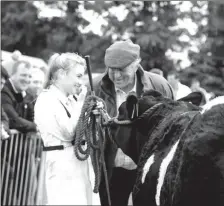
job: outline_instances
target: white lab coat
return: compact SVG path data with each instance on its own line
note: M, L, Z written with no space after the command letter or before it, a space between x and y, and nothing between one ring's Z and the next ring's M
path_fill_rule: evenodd
M70 144L74 137L74 132L81 110L83 102L78 102L72 97L67 98L58 88L52 85L49 89L42 92L38 98L35 107L35 121L37 125L45 146L65 145L65 150L46 151L46 177L47 203L49 205L100 205L100 201L99 194L93 193L95 177L90 157L87 161L79 161L74 154L74 147ZM67 108L71 116L70 118L62 104Z

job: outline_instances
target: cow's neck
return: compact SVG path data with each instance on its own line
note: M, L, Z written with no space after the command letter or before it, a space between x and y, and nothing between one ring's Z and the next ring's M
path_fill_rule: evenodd
M147 110L143 113L136 123L137 126L139 131L144 135L150 136L149 135L153 130L159 123L164 118L171 112L172 112L172 108L164 104L161 104L161 105L154 110L155 111L150 112L150 114L147 114Z
M145 110L146 115L144 117L144 112L141 119L140 117L138 121L136 121L136 125L139 136L141 136L141 139L138 144L138 151L141 152L142 148L147 141L148 141L155 130L159 128L158 125L167 118L170 117L170 114L174 114L171 116L179 115L182 113L187 111L187 109L182 109L184 108L175 104L163 104L161 105L149 114L147 116L147 112Z

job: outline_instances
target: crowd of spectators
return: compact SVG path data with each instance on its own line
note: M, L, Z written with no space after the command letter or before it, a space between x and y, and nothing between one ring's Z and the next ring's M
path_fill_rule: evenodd
M170 85L172 86L174 93L175 99L177 100L182 98L186 96L192 92L199 92L201 93L203 98L202 101L201 106L207 103L210 99L214 97L214 94L210 93L208 93L205 89L201 87L199 80L195 78L194 77L192 81L191 82L190 88L182 83L179 77L179 74L175 71L170 71L167 75L166 77L164 75L163 71L157 68L154 68L149 71L156 74L158 74L166 78Z
M35 101L37 97L40 93L44 87L46 76L45 71L41 68L32 67L32 63L19 59L20 53L16 54L18 55L13 54L12 59L1 64L1 70L2 76L1 83L2 89L1 93L2 115L2 126L2 130L4 129L5 132L9 133L9 129L14 129L19 131L23 133L32 132L36 132L36 126L34 122L34 107ZM6 135L2 135L2 139L8 136Z
M34 108L35 102L38 96L43 89L46 81L46 71L42 68L33 67L32 63L21 59L21 53L17 51L12 54L11 59L6 60L1 63L1 140L3 140L1 146L1 160L4 171L2 171L4 179L3 186L7 191L14 180L18 178L17 187L17 191L15 191L18 196L20 186L24 187L25 183L24 181L27 174L30 176L35 173L35 161L30 161L27 165L25 171L22 171L22 164L17 166L19 153L18 154L19 149L15 149L21 147L21 152L25 157L24 161L29 159L28 156L32 155L32 158L38 159L40 154L35 154L35 152L30 151L33 147L34 138L38 138L37 127L34 121ZM18 140L16 148L15 143L12 133L18 133L16 132L25 133L26 141L26 145L21 145L25 142L21 138L21 136L17 136ZM7 170L9 170L8 183L8 187L6 186ZM14 149L10 153L11 144ZM28 184L29 186L31 180L29 176ZM16 158L16 165L14 165L14 158ZM16 156L11 154L18 153ZM9 201L8 196L6 201Z

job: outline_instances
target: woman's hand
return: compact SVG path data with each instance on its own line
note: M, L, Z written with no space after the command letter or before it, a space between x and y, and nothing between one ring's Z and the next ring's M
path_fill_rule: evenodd
M92 113L95 115L99 115L100 114L100 110L103 109L104 106L102 102L98 101L96 103L96 107L95 107L93 111L92 109Z

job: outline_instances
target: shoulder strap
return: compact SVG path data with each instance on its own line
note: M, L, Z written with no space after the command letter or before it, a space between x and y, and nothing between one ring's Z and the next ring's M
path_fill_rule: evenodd
M67 108L63 105L63 104L59 99L59 101L64 108L66 112L68 117L71 118L71 115Z

